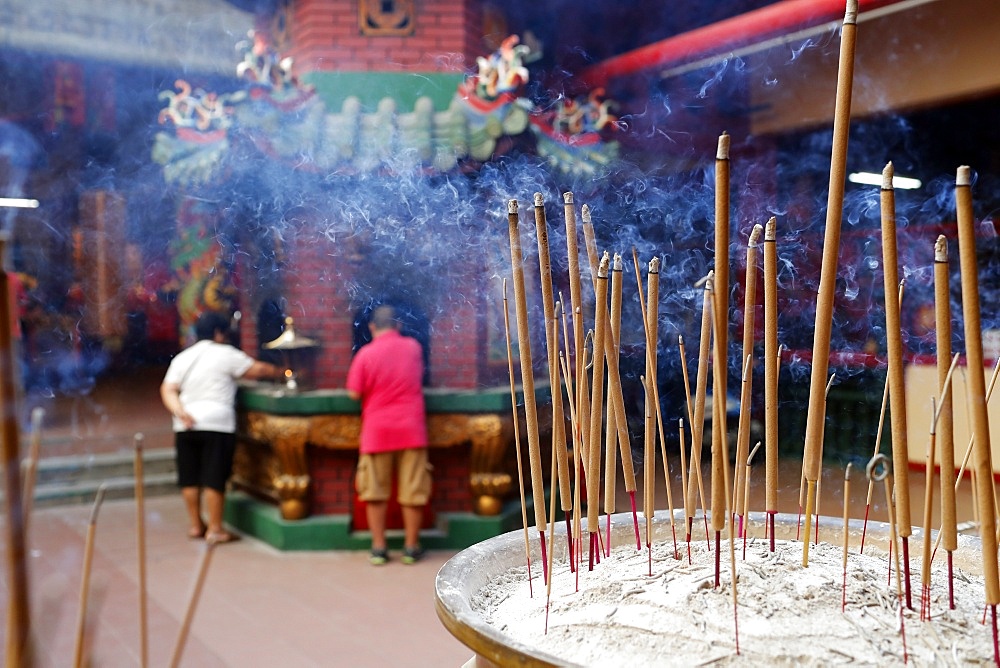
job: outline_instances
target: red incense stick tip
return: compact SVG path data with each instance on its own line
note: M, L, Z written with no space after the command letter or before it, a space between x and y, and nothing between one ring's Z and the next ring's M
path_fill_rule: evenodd
M961 166L957 169L956 182L956 186L971 186L971 168L967 166Z

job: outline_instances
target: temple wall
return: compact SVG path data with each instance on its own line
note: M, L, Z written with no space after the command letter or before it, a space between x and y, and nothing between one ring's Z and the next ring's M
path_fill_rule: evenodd
M368 2L343 2L335 0L299 0L292 5L287 16L287 36L289 47L281 51L294 58L297 72L331 71L460 72L475 65L475 56L483 54L480 12L476 0L430 0L414 1L408 16L374 17L386 23L382 33L365 34L365 30L372 30L371 21L363 22L364 6L381 4ZM408 3L400 2L392 5L403 7Z

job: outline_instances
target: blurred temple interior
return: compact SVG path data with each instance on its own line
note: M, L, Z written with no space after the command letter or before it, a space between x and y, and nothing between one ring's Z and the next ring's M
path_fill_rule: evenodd
M147 373L152 380L191 338L191 322L204 309L233 314L233 341L253 355L291 367L301 392L341 388L352 353L363 342L367 315L377 303L394 303L425 349L427 388L447 393L504 387L508 380L501 287L510 270L506 201L517 198L526 224L535 192L545 197L552 249L565 249L563 193L590 208L597 250L623 254L627 269L621 333L621 371L630 414L641 414L644 337L638 295L629 281L632 258L661 257L658 381L666 417L684 417L685 394L676 343L680 335L697 351L702 294L698 281L716 266L713 238L713 163L720 133L731 139L729 394L738 401L746 242L753 226L776 216L780 255L779 337L782 349L783 452L800 449L805 401L827 200L842 2L796 0L695 3L448 0L140 0L1 0L9 18L0 28L0 209L17 301L21 381L30 406L58 396L88 397L103 378ZM998 246L995 219L1000 200L1000 48L1000 6L988 0L871 0L861 1L833 333L827 457L862 457L872 446L856 433L874 434L885 375L886 335L878 183L888 161L907 186L896 186L899 273L906 283L900 319L906 357L916 389L935 358L932 259L937 235L949 237L955 352L963 350L953 192L956 167L972 166L986 361L996 359L1000 338ZM288 321L315 345L282 351L264 347L283 332ZM564 250L552 257L556 294L570 288ZM315 507L352 512L313 489L306 500ZM543 370L544 330L537 325L533 365ZM533 231L525 224L527 265L536 260ZM930 397L914 392L914 421ZM753 345L762 346L760 313Z

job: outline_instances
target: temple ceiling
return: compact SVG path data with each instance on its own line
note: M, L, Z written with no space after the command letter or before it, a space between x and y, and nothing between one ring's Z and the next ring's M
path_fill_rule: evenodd
M232 74L233 44L246 36L253 26L253 15L224 0L104 0L99 3L70 0L0 0L0 41L5 47L52 55L175 69L180 72L214 74Z

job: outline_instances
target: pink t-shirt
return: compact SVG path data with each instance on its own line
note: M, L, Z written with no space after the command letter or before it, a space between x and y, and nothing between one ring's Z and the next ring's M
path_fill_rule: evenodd
M360 452L365 454L427 446L424 397L422 388L423 362L421 346L415 339L403 336L394 330L387 330L357 351L353 359L347 377L347 390L360 394L362 422L360 437Z

